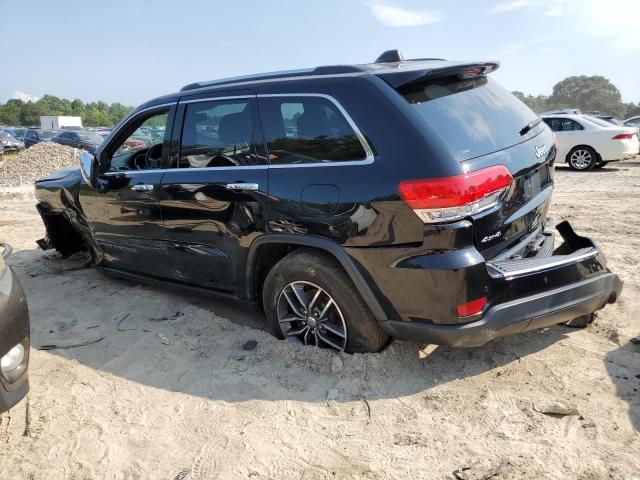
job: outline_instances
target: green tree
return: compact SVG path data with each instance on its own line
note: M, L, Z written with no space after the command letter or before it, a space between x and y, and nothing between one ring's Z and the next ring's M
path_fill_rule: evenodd
M47 115L45 108L39 103L30 101L30 102L25 103L21 111L20 118L20 124L26 126L40 126L40 116Z
M11 99L4 105L0 105L0 124L11 125L20 125L21 112L24 107L24 101L17 99Z
M532 95L526 95L522 92L518 91L511 92L530 108L535 112L539 113L544 111L548 109L548 97L541 95L534 96Z
M85 104L79 99L70 100L46 94L36 102L23 102L22 100L12 99L3 104L0 103L0 125L12 125L35 126L40 124L40 116L47 115L58 115L65 116L69 115L80 116L85 126L114 126L131 111L132 107L125 106L119 103L108 104L102 101Z
M575 76L566 78L558 83L553 87L553 91L548 103L554 106L551 108L578 108L584 111L599 111L603 113L618 116L624 116L626 110L621 101L621 94L617 87L604 77L600 76Z

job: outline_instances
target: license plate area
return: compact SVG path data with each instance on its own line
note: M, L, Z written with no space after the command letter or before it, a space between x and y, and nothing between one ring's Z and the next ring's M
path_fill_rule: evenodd
M540 254L527 258L513 258L495 259L486 263L488 272L491 277L509 280L560 268L587 260L598 255L599 251L596 245L591 239L577 235L569 223L565 221L556 227L565 242L549 256L549 243L553 246L553 236L542 241L548 246L540 249Z

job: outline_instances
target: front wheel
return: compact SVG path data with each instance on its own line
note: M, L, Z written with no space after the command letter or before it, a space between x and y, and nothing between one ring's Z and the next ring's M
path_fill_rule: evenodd
M570 167L575 170L582 171L587 171L593 169L597 162L597 156L595 151L589 147L576 147L568 154L568 162Z
M324 348L329 348L347 353L376 352L383 348L389 337L382 329L366 305L355 287L338 262L330 256L315 251L299 250L280 260L267 275L263 290L263 303L268 322L274 335L279 338L297 341L305 345L313 345Z
M606 165L610 162L604 161L597 163L594 168L599 169L606 167Z

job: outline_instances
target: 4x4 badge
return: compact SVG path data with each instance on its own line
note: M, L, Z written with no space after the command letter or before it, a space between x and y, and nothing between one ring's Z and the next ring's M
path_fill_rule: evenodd
M481 239L481 243L486 243L497 238L501 237L502 233L501 231L497 231L497 232L491 235L485 236L485 237Z
M543 145L539 146L534 146L536 158L540 159L542 157L547 155L548 151L548 147L546 145Z

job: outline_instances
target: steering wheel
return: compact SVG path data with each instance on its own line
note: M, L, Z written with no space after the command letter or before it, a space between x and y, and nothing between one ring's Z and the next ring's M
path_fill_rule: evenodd
M149 148L146 153L144 162L145 164L145 168L151 168L151 165L160 160L162 151L162 143L153 145Z
M146 154L142 152L135 154L131 163L132 163L132 167L137 170L144 170L149 168L149 166L146 159Z

